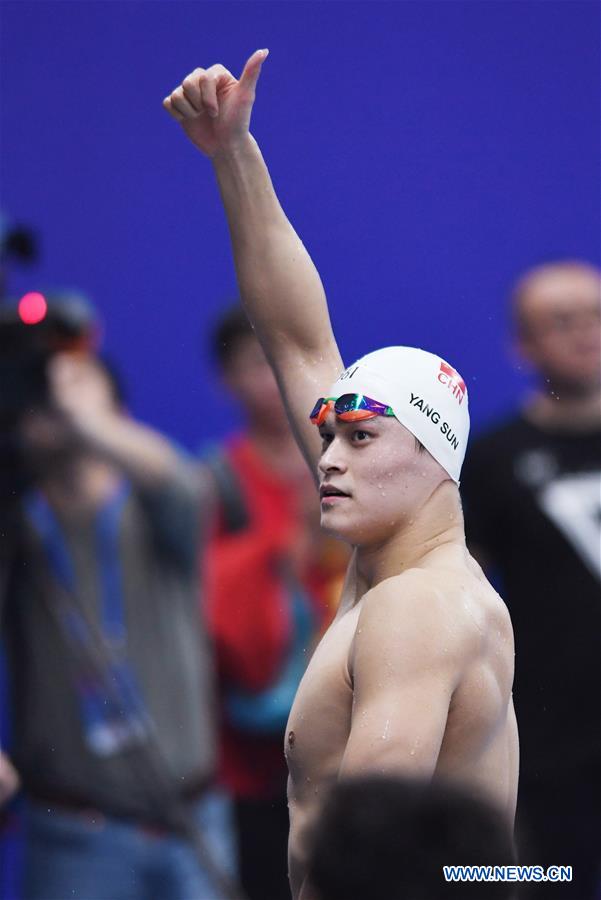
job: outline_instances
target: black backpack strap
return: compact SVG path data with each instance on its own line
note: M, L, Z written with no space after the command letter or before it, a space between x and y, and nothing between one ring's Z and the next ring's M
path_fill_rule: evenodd
M239 480L223 450L217 448L205 455L203 461L210 470L216 484L223 517L224 528L227 533L233 533L244 530L249 526L250 518Z

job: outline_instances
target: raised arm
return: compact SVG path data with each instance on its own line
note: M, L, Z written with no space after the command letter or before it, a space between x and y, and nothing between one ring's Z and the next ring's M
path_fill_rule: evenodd
M160 490L168 484L181 485L182 489L208 504L212 499L212 481L209 474L184 458L164 436L128 416L113 397L107 378L94 357L61 353L53 356L47 367L49 391L53 413L58 414L78 442L120 469L134 482L147 491Z
M280 206L262 155L249 129L257 81L268 51L259 49L249 58L239 81L220 65L194 70L164 102L165 108L178 120L193 144L212 160L228 220L238 281L242 300L278 379L291 423L300 446L313 472L320 450L318 431L309 423L308 414L318 397L323 396L342 370L342 361L333 336L323 287L313 262Z

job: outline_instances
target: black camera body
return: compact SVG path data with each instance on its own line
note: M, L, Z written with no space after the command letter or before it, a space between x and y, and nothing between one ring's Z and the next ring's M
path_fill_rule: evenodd
M18 426L22 416L29 410L42 408L48 404L47 364L56 352L69 352L89 350L95 345L99 330L96 316L90 304L82 297L75 295L46 297L47 308L44 317L36 324L25 324L16 304L2 303L0 309L0 503L22 490L25 474L22 469L18 438Z

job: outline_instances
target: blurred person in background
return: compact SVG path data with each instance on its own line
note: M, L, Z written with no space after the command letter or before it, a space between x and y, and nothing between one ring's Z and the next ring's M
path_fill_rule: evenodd
M5 552L1 599L2 635L6 645L14 717L12 759L27 798L25 834L26 848L24 896L33 900L57 900L68 897L144 900L236 896L228 878L233 858L226 797L212 787L215 762L214 671L206 637L199 629L196 559L202 515L209 516L213 483L159 434L133 420L125 411L118 379L90 347L50 353L44 361L44 398L25 404L15 424L19 461L26 477L3 525L10 549ZM16 388L19 379L3 370L3 388Z
M326 795L320 814L307 839L309 847L309 900L442 900L464 896L508 900L515 896L515 885L506 882L464 883L445 881L443 867L456 865L507 866L516 863L512 835L505 817L491 804L456 785L392 776L369 775L344 779L334 784Z
M290 900L287 872L288 811L286 796L287 769L282 748L286 723L294 696L316 640L334 614L348 558L344 545L320 533L318 505L309 473L286 420L276 380L245 313L239 305L225 312L215 330L212 349L224 383L244 414L245 429L205 456L219 489L218 521L203 564L206 585L201 593L216 644L221 691L221 777L234 799L241 883L250 900Z
M7 754L0 750L0 804L4 804L16 794L20 786L19 777Z
M498 573L514 626L516 642L515 704L520 729L521 763L518 817L535 863L573 865L573 884L532 887L534 895L592 900L597 897L601 849L601 281L598 269L579 261L546 264L526 273L517 283L512 301L518 347L539 378L537 388L516 415L476 441L468 452L462 483L468 541L483 565Z
M17 808L17 803L11 803L12 799L19 800L18 792L20 785L18 774L14 768L7 753L0 749L0 897L4 900L20 900L20 876L22 867L21 860L23 846L21 820Z

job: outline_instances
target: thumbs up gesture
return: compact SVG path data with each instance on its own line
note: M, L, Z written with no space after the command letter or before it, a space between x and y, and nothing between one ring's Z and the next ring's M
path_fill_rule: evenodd
M193 144L207 156L213 158L222 151L229 150L248 136L252 108L254 103L256 86L263 63L268 54L268 50L257 50L248 60L238 80L219 63L207 69L197 68L185 78L180 86L164 99L163 106L181 125Z

